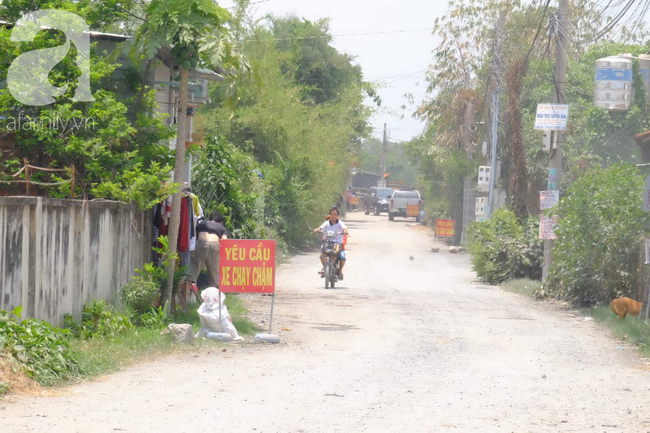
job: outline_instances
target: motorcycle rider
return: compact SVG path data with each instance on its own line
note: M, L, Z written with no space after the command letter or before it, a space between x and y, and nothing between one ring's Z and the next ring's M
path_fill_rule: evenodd
M314 230L315 233L321 231L326 232L330 230L338 233L334 241L340 245L344 244L344 236L347 237L348 231L344 222L339 219L339 209L335 206L330 209L329 219L324 222L320 227ZM343 275L342 271L346 262L346 256L344 248L340 248L336 258L340 265L338 278L343 281ZM325 256L321 251L321 262L323 267L319 273L324 277L325 260Z

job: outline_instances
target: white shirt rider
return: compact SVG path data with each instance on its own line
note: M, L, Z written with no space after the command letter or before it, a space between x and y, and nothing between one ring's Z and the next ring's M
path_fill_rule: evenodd
M336 236L334 241L337 243L343 243L343 231L347 228L345 224L342 220L338 219L337 223L332 224L331 220L325 221L319 228L325 233L330 230L338 233Z

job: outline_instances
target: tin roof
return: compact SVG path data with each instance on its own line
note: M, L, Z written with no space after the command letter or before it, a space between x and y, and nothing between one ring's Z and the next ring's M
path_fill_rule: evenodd
M223 70L218 67L216 72L205 68L196 68L190 72L190 78L205 79L211 81L224 81L224 77L220 74ZM91 39L102 40L106 40L119 42L123 42L129 39L132 36L117 34L94 31L89 32ZM12 28L13 24L9 22L0 20L0 25L8 28Z

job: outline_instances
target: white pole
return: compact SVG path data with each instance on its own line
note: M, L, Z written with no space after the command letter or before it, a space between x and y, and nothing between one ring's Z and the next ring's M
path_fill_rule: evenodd
M499 101L499 95L500 91L498 86L493 95L493 108L492 131L492 149L490 173L490 177L489 196L487 210L487 219L491 218L494 207L494 192L496 179L497 151L498 125Z
M269 325L269 334L272 334L272 323L274 304L274 297L275 293L273 293L272 296L272 302L270 318Z
M565 100L568 54L568 39L565 35L569 33L569 17L570 9L569 0L559 0L559 13L558 17L560 30L558 36L556 51L556 61L554 77L555 81L554 103L564 104ZM554 139L551 143L551 157L549 161L549 177L552 177L551 170L555 170L555 182L548 181L547 190L559 190L561 185L562 167L562 146L564 133L561 131L556 131L552 134ZM544 250L542 274L542 281L545 282L552 265L552 253L555 241L547 238L544 242Z

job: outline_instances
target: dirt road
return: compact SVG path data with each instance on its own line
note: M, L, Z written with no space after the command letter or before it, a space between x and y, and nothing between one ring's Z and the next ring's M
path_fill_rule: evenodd
M620 350L620 345L597 325L565 311L477 283L470 269L469 256L429 252L433 242L430 234L401 220L390 224L385 217L364 216L355 212L346 218L352 234L348 246L349 265L340 289L326 290L317 274L318 264L315 254L299 256L279 268L274 325L282 337L281 345L229 344L226 352L174 357L134 367L102 380L71 387L68 397L21 398L16 402L0 403L0 432L20 433L33 431L50 433L151 432L439 432L443 431L518 432L650 432L650 373L632 349ZM270 298L258 297L253 307L260 312L269 305Z

